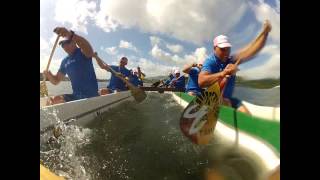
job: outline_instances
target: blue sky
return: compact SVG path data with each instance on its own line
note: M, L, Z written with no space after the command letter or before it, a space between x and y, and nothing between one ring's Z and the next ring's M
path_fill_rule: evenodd
M174 67L182 69L185 64L198 61L200 59L205 58L212 53L212 39L219 34L224 34L228 36L233 46L231 52L235 52L255 38L260 31L264 20L269 19L273 27L265 47L256 57L249 62L241 65L238 74L249 79L274 78L280 77L280 1L276 0L96 0L40 0L40 72L44 70L46 64L56 36L53 32L54 27L63 26L74 31L88 40L104 61L110 64L118 64L119 57L126 56L129 60L128 68L141 67L148 77L168 74ZM67 54L58 46L49 69L56 73L62 60ZM95 70L98 78L105 79L110 77L110 73L100 69L94 61Z

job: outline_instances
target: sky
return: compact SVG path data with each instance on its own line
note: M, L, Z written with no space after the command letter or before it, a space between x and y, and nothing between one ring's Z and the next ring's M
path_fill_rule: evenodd
M56 27L65 27L74 31L79 35L87 39L93 48L106 63L116 66L122 56L126 56L128 60L128 69L140 66L142 70L148 77L159 76L165 76L174 68L182 69L184 65L203 59L212 53L212 42L214 37L221 34L227 35L232 45L231 53L235 53L253 40L261 32L264 20L268 19L272 26L272 30L264 47L257 56L250 61L240 65L238 75L248 79L280 78L280 0L275 0L40 0L40 73L44 70L57 35L52 31ZM49 69L54 73L58 71L62 59L67 56L61 47L57 47L54 53L52 61ZM110 79L110 73L99 68L93 58L95 71L98 79Z

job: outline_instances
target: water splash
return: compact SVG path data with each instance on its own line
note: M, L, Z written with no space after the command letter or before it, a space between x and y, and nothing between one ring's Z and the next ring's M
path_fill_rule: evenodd
M209 168L219 170L223 175L232 179L246 179L249 175L255 179L256 175L253 167L244 158L241 154L226 150L226 146L217 139L206 146L195 145L182 135L179 126L179 119L182 112L183 108L175 102L170 94L149 93L147 98L143 103L128 102L115 107L104 113L85 128L74 126L66 126L61 122L57 124L62 130L62 134L58 139L54 139L49 143L47 142L53 134L49 132L41 137L40 156L45 165L58 174L66 176L69 179L125 179L168 179L200 180L204 179L204 172ZM245 166L247 169L240 168ZM54 121L60 121L56 118Z

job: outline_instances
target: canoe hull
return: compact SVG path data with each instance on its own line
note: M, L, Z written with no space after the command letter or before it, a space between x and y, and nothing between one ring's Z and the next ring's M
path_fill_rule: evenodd
M97 97L68 102L66 103L49 106L43 107L40 108L40 131L41 131L56 124L60 121L63 121L64 123L73 124L77 125L84 126L89 123L98 116L109 109L127 101L133 101L134 99L129 91L123 91L125 92L120 92Z
M223 144L229 144L231 145L238 144L239 149L243 150L243 151L247 152L254 161L258 163L262 174L268 174L280 165L280 155L277 151L275 147L272 146L268 143L264 141L260 138L252 135L245 132L240 129L238 137L235 130L233 126L224 123L224 121L220 119L222 117L219 117L213 136L217 137L221 140ZM187 97L181 97L184 95L173 93L172 92L174 100L183 107L187 107L190 101ZM260 106L260 110L265 108L269 109L273 107L266 107ZM278 120L265 120L268 121L280 121ZM260 114L253 111L252 114ZM253 121L255 119L249 119ZM254 108L259 108L258 106ZM251 103L246 103L249 104ZM280 107L279 110L280 112ZM242 122L237 122L240 123ZM276 123L278 122L273 122Z

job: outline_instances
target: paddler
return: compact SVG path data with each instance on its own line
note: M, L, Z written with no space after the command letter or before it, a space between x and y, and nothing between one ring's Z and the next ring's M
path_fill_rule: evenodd
M202 68L203 64L203 63L205 59L200 59L199 58L198 63L193 63L186 65L182 71L187 74L189 74L189 76L186 88L186 93L187 93L192 96L201 95L202 89L199 87L198 82L198 76Z
M160 80L161 85L159 86L162 87L167 87L171 84L170 83L174 77L173 73L171 70L168 75L168 79L164 80Z
M138 69L134 68L133 70L132 68L132 73L130 77L129 78L129 82L130 82L134 85L138 87L139 86L143 86L143 82L142 81L138 76Z
M185 79L184 75L181 75L180 77L180 71L179 69L175 69L174 73L174 77L171 81L170 83L170 87L176 88L179 89L185 89Z
M129 60L125 57L122 57L119 61L119 66L112 65L108 65L101 59L97 56L97 53L95 53L93 57L97 60L97 62L100 67L101 68L106 70L109 71L109 67L111 68L120 75L126 78L128 80L131 75L130 70L128 70L125 66L127 65L128 61ZM111 73L111 76L109 84L107 87L108 88L103 88L99 90L100 95L103 95L111 93L123 91L128 90L128 89L123 81Z
M50 82L55 85L59 84L67 74L71 82L73 93L50 97L47 103L47 105L57 104L80 99L93 97L98 96L98 85L97 81L96 76L92 62L93 50L90 44L86 39L63 27L58 27L54 29L55 33L66 39L59 42L60 45L63 49L68 55L63 59L60 65L58 72L54 75L49 71L45 71L43 72Z
M249 44L244 48L235 54L230 56L231 48L231 44L229 41L228 37L224 35L220 35L214 38L213 43L213 52L205 61L202 69L199 75L198 83L201 88L206 88L213 84L222 80L225 76L230 76L223 92L223 96L226 103L239 111L246 113L249 113L248 109L243 105L239 99L232 97L233 91L235 84L235 74L237 70L237 67L234 63L240 60L240 63L246 62L254 57L264 46L266 42L268 35L271 30L271 25L267 19L263 26L262 32Z

